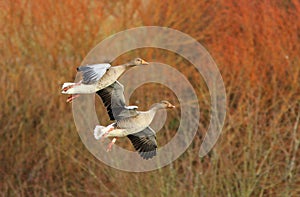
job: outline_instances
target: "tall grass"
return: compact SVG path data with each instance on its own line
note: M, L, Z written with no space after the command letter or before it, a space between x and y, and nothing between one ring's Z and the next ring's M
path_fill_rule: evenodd
M121 1L38 1L19 0L0 2L1 48L0 52L2 72L0 76L1 87L0 92L0 193L4 196L39 196L43 195L60 196L72 195L77 196L89 195L96 196L273 196L298 196L300 191L299 139L300 93L300 44L300 4L297 0L285 1L204 1L192 0L187 2L167 1L137 1L133 0ZM228 104L226 121L221 137L211 153L205 158L198 158L198 153L203 133L208 126L209 118L209 96L205 86L199 81L192 80L193 87L201 84L199 94L202 113L198 136L186 152L177 160L168 166L158 170L146 173L131 173L118 171L101 163L88 152L78 137L71 112L71 106L65 103L65 97L60 94L60 87L62 83L75 77L75 70L89 50L106 37L116 32L141 25L154 25L165 26L180 30L194 37L206 46L218 64L226 86ZM134 53L126 54L117 61L125 61L138 54L147 59L171 64L177 56L152 49L146 49ZM142 106L150 106L160 95L146 94L157 86L148 85L134 93L132 100L140 98ZM181 60L175 67L191 79L198 78L185 61ZM160 144L164 144L171 137L160 132L158 138ZM174 129L171 124L166 124L164 130ZM172 112L171 117L176 118L179 112ZM165 93L165 97L172 98L172 93Z

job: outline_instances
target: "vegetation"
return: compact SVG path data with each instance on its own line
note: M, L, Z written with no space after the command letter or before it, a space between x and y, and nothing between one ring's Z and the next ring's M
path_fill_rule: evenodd
M4 196L135 196L295 196L300 193L300 166L299 153L300 135L299 129L300 109L300 4L298 0L252 1L201 1L197 0L183 1L142 1L134 0L112 1L87 1L18 0L0 2L0 39L1 45L0 54L2 71L0 77L0 194ZM175 67L191 79L193 86L201 84L198 92L202 111L198 136L189 148L178 160L161 169L145 173L132 173L119 171L100 162L85 148L76 131L70 105L65 103L66 97L60 94L61 83L74 79L76 73L75 69L94 46L109 35L130 28L145 25L165 26L179 30L192 36L205 46L218 64L226 87L228 105L226 121L222 134L213 150L207 157L199 158L198 153L203 134L209 123L209 102L208 91L203 83L195 81L199 76L190 72L192 68L183 60L177 61L176 65L171 63L177 56L161 50L151 49L136 50L119 58L116 62L123 62L139 54L143 59L166 63ZM139 105L148 107L163 95L149 94L149 90L159 86L148 84L136 91L130 101L140 98ZM160 132L158 138L160 144L166 143L175 132L174 119L180 115L180 111L174 111L163 128L171 132ZM173 98L172 92L166 89L164 97Z

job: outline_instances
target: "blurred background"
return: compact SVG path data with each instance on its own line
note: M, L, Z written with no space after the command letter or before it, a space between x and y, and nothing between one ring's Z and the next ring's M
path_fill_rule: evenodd
M2 73L0 77L0 195L6 196L155 196L298 196L300 192L299 128L300 104L300 4L299 0L252 1L216 0L162 1L156 0L88 1L17 0L0 2L0 38L1 46L0 53ZM134 57L139 56L146 60L165 63L173 66L185 75L197 90L201 112L199 131L192 144L182 156L170 165L155 171L144 173L132 173L116 170L100 162L85 148L78 135L73 119L72 106L65 103L66 97L60 94L60 89L63 82L75 80L76 68L91 49L102 40L115 33L130 28L149 25L166 26L183 32L193 37L206 47L218 65L225 84L227 96L227 116L221 136L211 152L205 158L199 158L198 151L209 122L210 114L209 93L199 74L195 74L191 65L177 55L163 50L149 49L136 50L119 57L113 64L123 63ZM148 84L137 89L130 100L131 105L138 101L142 109L146 109L159 98L174 98L173 92L156 84ZM163 132L159 132L158 141L160 145L167 143L176 133L180 112L175 110L169 114ZM154 93L153 88L165 89L162 94ZM130 146L129 141L124 140L118 145ZM103 107L100 100L96 106Z

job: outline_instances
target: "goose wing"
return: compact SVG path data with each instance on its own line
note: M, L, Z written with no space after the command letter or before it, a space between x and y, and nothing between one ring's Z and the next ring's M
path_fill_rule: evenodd
M125 103L124 90L124 86L120 83L117 81L105 88L96 92L100 97L102 100L105 107L110 118L110 120L119 120L134 116L138 114L137 110L136 112L137 106L126 106Z
M148 127L145 129L137 133L130 135L127 136L133 145L135 149L143 159L149 159L157 155L157 147L156 136L155 132L152 128Z
M107 63L102 63L104 64L98 64L83 66L78 67L77 70L78 72L82 72L82 76L83 78L82 83L85 84L91 84L96 83L99 79L103 77L103 76L106 72L111 66L111 65Z

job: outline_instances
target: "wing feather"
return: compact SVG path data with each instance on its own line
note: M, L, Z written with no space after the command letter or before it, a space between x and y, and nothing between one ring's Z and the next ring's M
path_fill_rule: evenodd
M98 64L83 66L78 67L77 70L82 73L83 80L82 81L83 84L91 84L95 83L100 79L101 79L106 72L111 66L110 64L105 63L103 64Z
M149 127L137 133L130 135L127 136L133 145L135 149L143 159L149 159L155 156L156 156L157 150L157 145L155 131Z
M102 99L103 103L107 110L107 112L110 118L110 120L119 120L134 116L135 116L139 113L136 111L137 107L135 106L126 106L125 104L125 100L123 92L124 92L124 88L122 84L117 81L116 82L105 88L96 92L100 97Z

